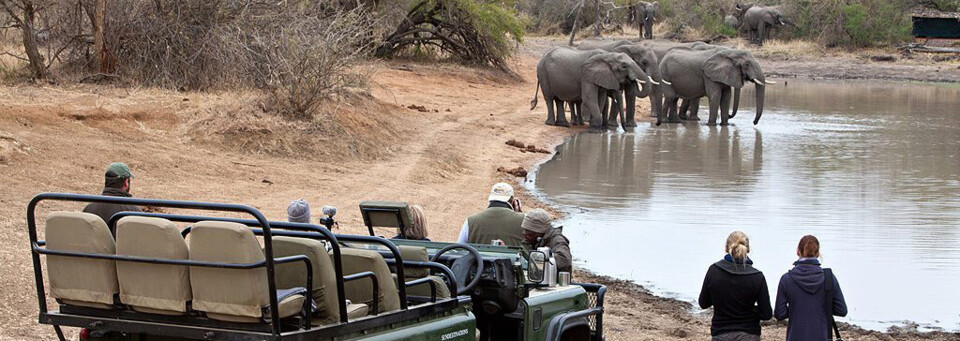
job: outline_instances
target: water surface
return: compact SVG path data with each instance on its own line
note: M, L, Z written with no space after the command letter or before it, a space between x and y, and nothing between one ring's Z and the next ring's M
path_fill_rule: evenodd
M789 84L769 87L765 113L759 125L752 126L753 107L743 108L730 127L707 127L702 122L640 127L630 132L580 134L560 146L558 155L540 168L532 186L552 202L571 209L574 214L563 224L579 264L596 272L637 281L659 294L695 301L708 266L722 256L727 233L743 229L750 237L755 266L765 272L773 298L781 275L791 267L799 238L808 233L820 238L824 265L834 269L851 311L845 321L880 330L907 320L919 322L921 327L960 331L960 154L960 87L909 83L789 80ZM743 104L753 104L752 92L745 89ZM708 109L703 106L700 116L706 121Z

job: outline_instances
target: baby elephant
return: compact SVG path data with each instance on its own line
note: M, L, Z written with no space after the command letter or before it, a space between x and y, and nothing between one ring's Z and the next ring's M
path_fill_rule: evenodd
M581 51L565 47L558 47L547 52L537 65L537 85L547 103L547 118L545 123L549 125L570 126L563 112L563 102L580 102L580 113L584 119L589 118L591 128L601 128L608 120L602 116L601 109L605 104L607 95L612 91L625 91L627 96L626 105L635 105L635 96L640 90L638 83L643 85L643 92L649 91L647 83L648 76L627 54L616 52L608 52L599 50ZM531 102L531 110L536 109L538 96L536 92Z

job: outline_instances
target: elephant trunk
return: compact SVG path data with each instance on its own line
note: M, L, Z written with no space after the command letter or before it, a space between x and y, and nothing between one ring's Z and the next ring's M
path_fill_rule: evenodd
M647 11L647 12L644 19L644 24L643 22L644 27L643 38L650 39L652 39L652 29L654 18L653 19L653 14L649 11Z
M733 105L731 113L728 118L734 118L737 114L740 100L741 92L741 88L737 87L735 89L734 87L734 92Z
M765 85L757 84L756 87L756 115L754 121L754 126L758 123L761 117L763 112L763 108L765 97Z

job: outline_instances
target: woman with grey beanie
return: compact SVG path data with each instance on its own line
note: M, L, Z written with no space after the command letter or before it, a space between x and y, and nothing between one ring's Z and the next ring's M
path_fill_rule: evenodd
M309 203L302 199L303 198L292 201L287 208L288 220L289 222L300 223L310 223L311 216Z

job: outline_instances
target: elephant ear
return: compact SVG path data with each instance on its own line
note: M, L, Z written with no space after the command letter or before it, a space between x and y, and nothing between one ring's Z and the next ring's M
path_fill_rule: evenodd
M703 66L704 74L710 79L714 81L719 82L731 87L738 88L743 87L742 78L738 67L734 64L732 60L721 53L717 53L706 60Z
M615 90L620 88L620 84L616 76L609 66L607 62L603 60L602 56L598 55L590 58L584 63L581 69L584 79L590 83L595 84L603 88L608 89Z

